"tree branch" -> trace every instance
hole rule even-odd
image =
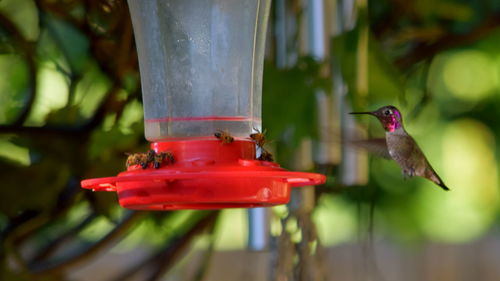
[[[173,263],[190,243],[195,236],[203,231],[214,223],[219,213],[218,211],[214,211],[198,221],[189,231],[178,238],[175,238],[158,251],[150,256],[139,262],[135,265],[115,278],[111,279],[117,281],[127,280],[142,269],[147,267],[149,268],[154,265],[156,268],[151,270],[152,274],[145,279],[150,280],[156,280],[162,276],[173,264]]]
[[[156,259],[157,265],[156,270],[145,280],[151,281],[155,281],[160,279],[164,273],[166,273],[172,266],[174,261],[177,260],[182,253],[191,242],[195,236],[214,224],[219,213],[218,211],[214,211],[199,221],[195,226],[179,239],[170,244],[164,251],[160,252]]]
[[[38,263],[42,262],[52,256],[55,251],[59,249],[62,244],[72,238],[77,234],[84,228],[94,221],[97,216],[95,212],[89,214],[89,215],[77,225],[71,229],[61,235],[56,239],[47,244],[47,245],[36,253],[29,263],[30,267],[34,267]]]
[[[494,31],[499,29],[500,21],[500,14],[494,14],[486,19],[479,25],[476,28],[465,34],[455,34],[447,33],[434,43],[430,44],[420,44],[408,54],[396,60],[395,64],[401,69],[405,69],[421,61],[432,57],[445,50],[455,47],[472,43],[491,34]]]
[[[48,125],[36,127],[37,126],[24,126],[16,124],[0,125],[0,134],[5,133],[10,133],[29,136],[40,134],[42,134],[46,137],[80,137],[85,134],[90,133],[91,131],[99,126],[106,115],[106,113],[110,112],[112,108],[116,107],[119,109],[125,107],[129,99],[115,103],[114,101],[120,89],[115,83],[106,95],[106,98],[97,109],[93,116],[86,122],[81,125],[77,126]]]
[[[208,271],[212,258],[214,251],[216,238],[216,234],[215,232],[217,221],[213,223],[209,230],[210,235],[210,239],[209,244],[203,255],[202,260],[196,273],[193,280],[196,281],[203,281]]]
[[[93,257],[117,239],[119,238],[123,238],[124,234],[140,219],[147,213],[143,212],[131,211],[124,220],[105,236],[100,240],[89,247],[73,254],[68,257],[64,257],[59,261],[55,261],[36,264],[31,267],[30,270],[33,274],[40,275],[53,275],[58,274],[75,266]]]

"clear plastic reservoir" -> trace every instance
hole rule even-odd
[[[214,132],[218,130],[226,130],[236,137],[248,137],[254,128],[261,129],[261,101],[262,77],[265,37],[271,0],[128,0],[129,3],[139,58],[145,118],[145,136],[150,141],[159,141],[172,139],[213,137]]]

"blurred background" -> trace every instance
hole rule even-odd
[[[270,235],[264,250],[255,251],[248,247],[248,210],[140,212],[121,209],[114,193],[88,191],[80,188],[81,179],[115,175],[125,169],[126,152],[146,151],[137,56],[127,2],[118,0],[0,0],[0,280],[435,280],[500,280],[500,245],[497,147],[500,129],[500,1],[490,0],[377,0],[274,0],[271,8],[263,83],[263,123],[276,161],[286,168],[323,173],[329,178],[324,186],[296,189],[289,205],[268,208],[266,221]],[[347,113],[353,110],[372,110],[391,103],[403,112],[406,130],[412,134],[451,191],[446,193],[429,181],[420,178],[404,179],[396,163],[371,157],[344,144],[352,137],[383,136],[381,125],[372,116],[353,119]]]

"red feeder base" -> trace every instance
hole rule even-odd
[[[151,167],[143,169],[138,165],[130,166],[127,171],[121,173],[115,177],[88,179],[81,182],[82,187],[96,191],[117,191],[120,205],[128,209],[149,210],[207,209],[264,207],[288,203],[292,187],[321,184],[325,182],[325,176],[320,174],[288,171],[282,168],[277,163],[255,160],[255,143],[249,140],[237,140],[227,145],[218,140],[213,140],[195,140],[162,142],[152,143],[151,147],[157,152],[168,151],[173,154],[176,163],[167,165],[163,164],[158,170]]]

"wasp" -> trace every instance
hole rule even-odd
[[[273,155],[269,152],[266,150],[262,148],[262,150],[261,155],[256,159],[262,161],[274,162]]]
[[[213,134],[218,139],[224,144],[228,144],[233,142],[234,140],[234,139],[227,130],[219,130]]]
[[[265,136],[265,130],[262,132],[258,131],[260,130],[254,128],[255,131],[257,131],[257,133],[254,133],[250,134],[250,138],[256,143],[256,145],[262,148],[263,148],[264,145],[266,141]]]

